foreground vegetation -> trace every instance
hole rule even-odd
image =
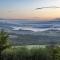
[[[6,32],[5,33],[3,29],[0,33],[0,60],[60,60],[60,47],[56,46],[55,47],[55,43],[50,44],[52,45],[47,46],[44,48],[35,48],[37,47],[29,49],[25,47],[21,47],[17,48],[19,47],[15,48],[11,48],[13,47],[9,44],[8,40],[9,42],[9,36]]]
[[[2,60],[2,50],[3,52],[6,48],[10,47],[9,43],[8,42],[9,37],[8,39],[9,36],[8,33],[4,32],[3,28],[0,32],[0,60]]]
[[[11,48],[7,49],[2,52],[2,56],[3,60],[60,60],[60,48],[59,47],[53,48],[45,47],[47,48],[33,48],[29,49],[25,47],[21,47],[19,48]]]

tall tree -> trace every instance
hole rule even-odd
[[[1,56],[3,55],[1,55],[3,50],[4,50],[10,46],[8,42],[9,36],[7,32],[6,32],[2,29],[0,32],[0,60],[2,60]]]

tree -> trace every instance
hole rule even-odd
[[[1,56],[3,55],[1,55],[3,50],[4,50],[10,46],[8,42],[9,36],[7,32],[6,32],[2,29],[0,32],[0,60],[2,60]]]

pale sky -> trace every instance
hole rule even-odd
[[[60,18],[60,8],[51,8],[38,10],[34,10],[37,8],[44,7],[55,6],[60,7],[60,0],[0,0],[0,18],[14,19],[49,19],[56,18]]]

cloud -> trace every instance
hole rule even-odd
[[[52,6],[48,6],[50,7],[42,7],[34,9],[37,10],[48,8],[60,8],[60,7]]]

